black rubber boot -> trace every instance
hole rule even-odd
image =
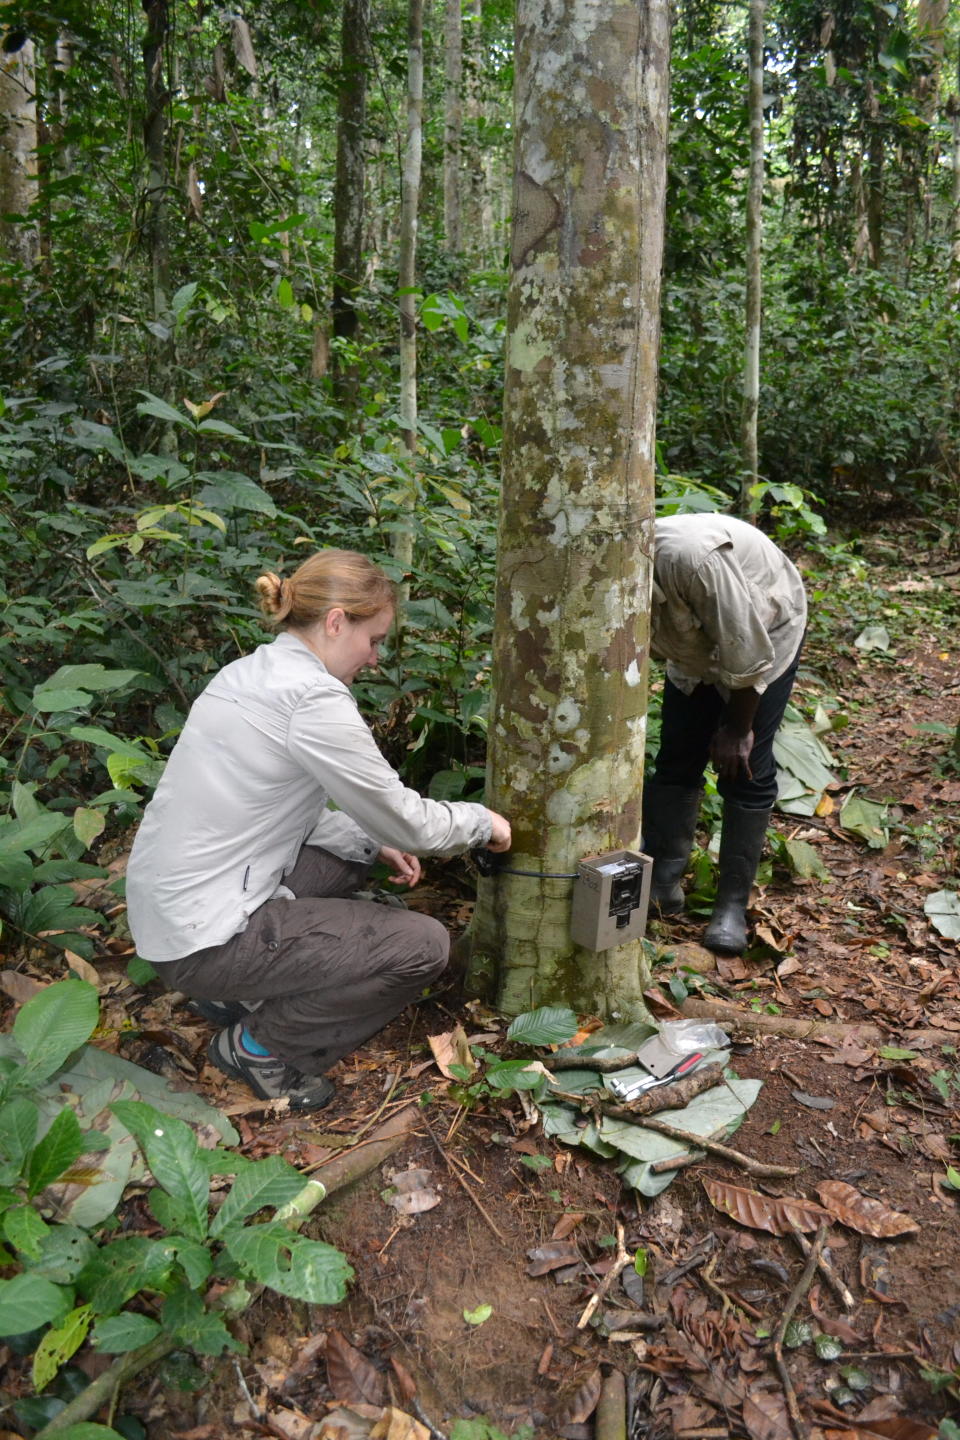
[[[739,954],[745,949],[747,938],[746,910],[762,852],[771,810],[746,809],[727,800],[724,805],[720,846],[717,897],[711,919],[704,936],[704,946],[722,953]]]
[[[684,895],[681,883],[693,847],[701,797],[700,790],[651,780],[645,784],[643,795],[643,849],[654,861],[651,884],[650,903],[665,915],[679,914],[684,909]]]

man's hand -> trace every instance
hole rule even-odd
[[[491,817],[492,827],[490,840],[486,844],[486,848],[494,852],[506,852],[510,850],[512,842],[511,826],[509,821],[504,817],[496,812],[488,811]]]
[[[753,779],[749,760],[754,741],[754,731],[750,730],[743,736],[727,725],[722,725],[714,735],[710,747],[710,757],[720,779],[735,780],[738,776],[742,767],[747,779]]]
[[[413,889],[421,877],[421,864],[416,856],[391,848],[383,847],[376,858],[393,872],[388,878],[390,883],[397,885],[406,885]]]

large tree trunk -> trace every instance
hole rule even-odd
[[[332,306],[333,335],[340,341],[353,342],[359,328],[355,301],[363,281],[363,244],[365,171],[364,138],[365,134],[370,0],[344,0],[341,39],[341,73],[339,90],[336,171],[334,191],[334,268]],[[355,400],[358,380],[357,364],[335,349],[335,373],[338,398],[350,407]]]
[[[461,194],[460,190],[462,123],[463,108],[462,93],[462,0],[446,0],[444,54],[445,62],[444,139],[443,182],[445,248],[449,254],[458,254],[461,248]]]
[[[638,845],[646,721],[646,688],[653,507],[653,457],[667,126],[669,25],[667,0],[596,0],[588,6],[573,0],[519,0],[517,19],[512,277],[509,291],[503,476],[494,649],[494,695],[489,735],[488,800],[512,819],[514,844],[510,867],[541,872],[572,872],[582,856]],[[509,1014],[552,1000],[608,1015],[642,1016],[646,970],[639,941],[598,953],[577,948],[570,939],[571,881],[502,875],[481,883],[473,940],[475,979],[487,958],[498,966],[498,1002]]]
[[[764,90],[764,0],[750,0],[748,34],[750,156],[746,210],[746,277],[745,340],[742,423],[743,451],[740,496],[740,514],[748,519],[758,508],[750,490],[759,480],[758,441],[762,283],[762,207],[764,176],[763,94]]]
[[[422,160],[423,61],[423,0],[409,0],[408,31],[408,73],[406,141],[403,161],[399,268],[400,356],[400,420],[404,446],[408,454],[410,471],[405,500],[406,522],[394,535],[394,556],[404,570],[409,570],[412,562],[414,533],[413,514],[416,497],[415,461],[417,442],[417,358],[415,285],[418,215]]]
[[[32,268],[39,252],[37,225],[28,217],[38,197],[37,156],[37,117],[34,45],[26,39],[17,49],[0,54],[0,242],[5,257]]]

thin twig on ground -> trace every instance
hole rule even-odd
[[[603,1278],[597,1290],[587,1303],[577,1323],[577,1329],[584,1329],[601,1302],[625,1267],[632,1262],[633,1258],[625,1249],[623,1225],[616,1223],[616,1256],[612,1266]]]
[[[492,1232],[505,1246],[508,1242],[476,1195],[450,1159],[433,1130],[425,1114],[421,1117],[433,1143],[453,1176],[473,1203]]]
[[[745,1170],[750,1175],[769,1178],[791,1178],[799,1173],[797,1168],[763,1163],[723,1144],[685,1131],[657,1118],[644,1116],[640,1122],[646,1128],[652,1129],[669,1137],[715,1154]]]
[[[853,1310],[856,1306],[855,1298],[838,1273],[822,1253],[818,1258],[818,1268],[825,1279],[838,1296],[846,1309]],[[811,1243],[803,1232],[796,1227],[792,1226],[793,1236],[804,1255],[808,1257],[812,1248]]]
[[[808,1431],[800,1412],[796,1392],[783,1358],[783,1347],[786,1330],[801,1300],[809,1291],[828,1232],[828,1222],[823,1222],[819,1228],[806,1262],[804,1270],[787,1300],[773,1339],[773,1357],[783,1389],[788,1410],[797,1440],[807,1440]]]

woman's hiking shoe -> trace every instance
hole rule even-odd
[[[187,1003],[187,1010],[216,1025],[227,1026],[245,1019],[250,1013],[248,1007],[242,1002],[219,1001],[190,998]]]
[[[335,1094],[335,1086],[325,1076],[307,1076],[277,1057],[251,1055],[242,1045],[243,1022],[239,1021],[216,1033],[208,1047],[208,1055],[213,1064],[230,1076],[243,1080],[259,1097],[269,1100],[288,1099],[292,1111],[316,1110],[328,1104]]]

